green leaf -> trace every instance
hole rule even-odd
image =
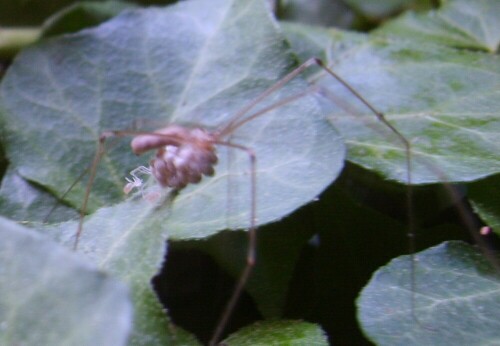
[[[500,24],[497,17],[500,12],[500,2],[493,0],[470,1],[466,0],[450,0],[445,2],[439,10],[430,12],[426,14],[417,14],[413,12],[408,12],[396,20],[390,22],[375,31],[379,34],[393,35],[427,44],[433,42],[439,44],[460,48],[484,50],[493,53],[498,51],[500,42]]]
[[[328,345],[328,341],[320,327],[314,324],[298,321],[271,321],[267,322],[260,322],[240,330],[222,342],[229,346],[252,345],[284,345],[298,345]]]
[[[7,73],[0,90],[5,110],[7,142],[5,146],[8,157],[22,176],[60,194],[77,176],[94,155],[99,134],[106,130],[130,128],[134,120],[142,119],[146,122],[196,124],[211,129],[218,129],[232,119],[235,113],[294,67],[294,60],[261,2],[235,2],[221,1],[216,5],[194,1],[162,9],[154,9],[129,12],[95,29],[53,40],[23,52]],[[342,166],[344,149],[337,134],[324,119],[312,97],[306,97],[246,124],[232,134],[231,141],[245,145],[255,151],[257,158],[257,201],[259,223],[278,219],[315,197],[336,177]],[[245,152],[232,151],[231,167],[228,168],[226,148],[220,146],[216,177],[183,190],[176,199],[171,215],[169,233],[171,238],[203,237],[219,229],[248,227],[250,199],[249,157]],[[92,207],[121,200],[125,173],[148,162],[148,158],[134,158],[125,140],[112,147],[100,166],[91,198]],[[277,100],[305,89],[307,85],[298,77],[270,99]],[[85,184],[79,184],[70,198],[70,203],[80,205]],[[203,18],[203,32],[198,29],[199,19]],[[36,122],[42,116],[44,123]],[[31,68],[42,64],[44,68]]]
[[[1,327],[0,344],[7,345],[125,345],[129,334],[132,320],[132,310],[127,289],[119,282],[86,263],[80,258],[34,232],[4,219],[0,218],[0,296],[0,321]]]
[[[294,49],[299,52],[301,60],[318,54],[376,108],[385,113],[387,120],[400,131],[411,144],[412,160],[412,182],[416,184],[447,181],[470,181],[496,173],[500,170],[500,145],[496,139],[500,124],[496,111],[500,106],[500,59],[496,56],[428,44],[417,44],[412,41],[348,33],[299,25],[285,25],[286,31]],[[311,79],[321,78],[320,85],[324,87],[341,108],[331,110],[330,119],[346,140],[348,147],[348,159],[369,169],[374,169],[390,179],[406,182],[405,152],[401,141],[375,118],[373,114],[358,102],[333,80],[322,74]]]
[[[403,256],[392,261],[385,267],[378,270],[363,291],[357,302],[358,308],[358,317],[367,336],[374,342],[381,345],[464,344],[493,344],[500,339],[500,325],[497,317],[500,306],[500,279],[486,259],[469,245],[461,242],[448,242],[417,254],[416,271],[417,278],[415,292],[410,283],[410,256]],[[414,295],[414,319],[411,312],[412,293]]]
[[[84,253],[90,259],[102,270],[119,278],[130,287],[135,310],[134,328],[131,337],[131,345],[197,344],[193,337],[182,330],[172,325],[154,294],[150,282],[151,278],[156,274],[161,267],[165,254],[165,240],[169,229],[162,226],[168,218],[167,204],[162,209],[144,200],[131,200],[112,207],[100,208],[85,225],[85,228],[79,243],[78,251]],[[69,222],[46,228],[45,232],[51,235],[54,239],[70,248],[73,246],[75,233],[77,227],[76,222]]]

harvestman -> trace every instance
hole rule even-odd
[[[199,127],[188,128],[177,125],[170,125],[153,132],[131,131],[109,131],[101,134],[97,151],[90,167],[90,173],[80,213],[80,218],[73,247],[77,249],[83,226],[83,221],[90,193],[96,174],[97,167],[105,151],[105,141],[111,137],[132,136],[131,149],[137,156],[154,149],[156,153],[148,167],[141,166],[131,172],[132,179],[128,179],[123,192],[128,193],[135,188],[142,188],[143,181],[138,175],[152,175],[161,187],[179,191],[189,184],[196,184],[205,176],[212,176],[217,162],[216,146],[220,145],[244,151],[249,157],[251,174],[250,195],[251,200],[246,265],[226,306],[210,341],[210,345],[215,345],[221,336],[255,264],[256,258],[256,186],[257,182],[256,171],[256,156],[252,149],[232,142],[226,139],[238,128],[274,109],[298,99],[316,90],[312,88],[285,98],[255,113],[247,115],[256,105],[281,88],[309,67],[316,65],[340,83],[363,104],[388,128],[398,137],[404,147],[406,155],[406,179],[408,188],[407,199],[407,207],[411,210],[412,197],[411,192],[411,170],[410,143],[395,127],[386,120],[383,114],[376,109],[344,80],[316,58],[311,58],[278,81],[232,116],[232,120],[217,131],[211,132]],[[414,259],[411,263],[411,283],[414,287]],[[412,229],[408,233],[410,237],[414,236]],[[410,219],[409,224],[411,228],[413,223]]]

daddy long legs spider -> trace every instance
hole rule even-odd
[[[77,250],[78,244],[83,228],[83,221],[87,206],[88,200],[99,163],[104,153],[106,138],[113,137],[134,136],[131,145],[132,150],[137,156],[149,151],[156,150],[155,157],[149,162],[149,167],[141,166],[131,172],[132,179],[127,178],[127,183],[124,188],[125,193],[129,193],[133,188],[143,189],[143,181],[138,175],[151,175],[160,187],[173,189],[178,192],[189,184],[195,184],[200,182],[203,176],[212,176],[215,171],[214,167],[218,160],[215,150],[216,145],[225,146],[243,151],[248,155],[250,174],[250,195],[248,231],[248,245],[246,259],[246,265],[241,276],[210,341],[210,345],[215,345],[219,339],[246,284],[256,260],[256,249],[257,199],[256,192],[258,181],[256,175],[256,166],[257,158],[252,149],[225,139],[240,127],[274,109],[288,104],[315,90],[311,89],[289,96],[263,108],[254,113],[250,113],[256,106],[313,65],[319,67],[343,86],[366,107],[398,137],[404,147],[406,155],[406,167],[408,186],[411,186],[411,168],[410,147],[409,143],[403,135],[387,121],[382,113],[377,110],[343,79],[316,58],[311,58],[281,79],[240,110],[232,117],[230,122],[214,133],[201,128],[190,128],[173,125],[151,132],[117,131],[104,132],[100,137],[98,148],[90,170],[90,175],[81,210],[81,215],[74,241],[74,249]],[[411,208],[411,189],[408,189],[408,208]]]
[[[162,188],[170,188],[174,191],[182,191],[187,185],[199,183],[204,176],[211,177],[214,173],[217,162],[216,147],[221,146],[245,152],[248,159],[249,192],[248,246],[246,252],[246,264],[225,309],[209,344],[214,345],[218,342],[250,276],[256,261],[257,193],[258,179],[256,174],[258,158],[251,148],[229,140],[234,131],[260,117],[265,117],[268,112],[291,103],[313,92],[319,92],[316,87],[309,88],[302,92],[296,93],[265,106],[255,112],[251,111],[311,66],[317,66],[326,74],[337,81],[344,87],[381,122],[390,130],[401,144],[405,159],[407,188],[406,193],[406,209],[413,210],[412,203],[411,172],[412,168],[411,147],[406,138],[385,119],[384,115],[375,108],[345,81],[318,59],[311,58],[270,87],[231,117],[229,122],[216,131],[209,131],[200,127],[185,127],[177,125],[171,125],[152,132],[130,131],[119,130],[106,132],[101,135],[98,149],[90,170],[90,176],[87,187],[80,220],[74,244],[76,250],[83,227],[83,217],[86,210],[86,206],[98,165],[104,153],[105,141],[111,137],[133,137],[131,144],[132,151],[138,156],[152,150],[156,152],[148,167],[140,166],[132,171],[123,192],[128,193],[135,188],[139,189],[142,196],[148,199],[149,191],[143,191],[145,183],[140,176],[151,176],[153,181]],[[410,211],[408,220],[411,251],[409,265],[410,278],[412,293],[416,286],[414,250],[413,239],[414,235],[412,214]],[[411,299],[411,313],[416,325],[431,332],[437,332],[432,327],[421,324],[415,312],[417,308],[414,295]],[[336,98],[326,90],[321,93],[329,100]]]

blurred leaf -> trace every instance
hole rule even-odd
[[[122,10],[135,6],[126,2],[112,0],[101,2],[82,2],[71,5],[63,9],[47,19],[44,23],[43,28],[33,27],[0,28],[0,57],[4,60],[10,60],[21,50],[37,41],[43,36],[53,36],[76,31],[99,24],[118,14]]]
[[[328,341],[320,327],[314,324],[298,321],[271,321],[256,323],[239,331],[222,342],[226,345],[231,346],[249,345],[256,346],[260,345],[264,346],[271,345],[318,345],[328,345]]]
[[[470,344],[478,345],[494,344],[500,337],[498,314],[500,307],[500,279],[486,259],[469,245],[461,242],[447,242],[417,254],[416,271],[417,278],[415,292],[410,284],[410,256],[399,257],[377,271],[361,294],[357,302],[358,308],[358,317],[367,335],[375,343],[385,345],[413,345]],[[412,316],[411,310],[412,294],[415,300],[415,316],[418,322]]]
[[[166,345],[197,344],[193,337],[182,330],[173,326],[166,316],[162,307],[152,291],[150,280],[160,270],[165,254],[165,240],[169,230],[162,225],[168,217],[168,202],[161,208],[142,200],[137,201],[132,200],[112,207],[102,208],[85,224],[85,228],[79,243],[78,251],[83,253],[104,271],[112,274],[128,284],[131,290],[135,310],[134,329],[131,336],[131,345]],[[57,241],[71,248],[74,243],[74,238],[77,226],[75,221],[45,228],[45,232],[50,234]]]
[[[85,263],[74,255],[36,233],[4,219],[0,218],[0,296],[0,323],[2,330],[0,334],[0,344],[8,345],[125,345],[132,321],[132,310],[127,289],[120,283]]]
[[[375,107],[385,113],[386,117],[411,143],[413,165],[412,170],[412,182],[417,184],[447,181],[470,181],[496,173],[500,170],[500,146],[497,140],[497,134],[500,130],[500,122],[496,112],[500,107],[500,59],[496,56],[454,49],[444,46],[417,44],[413,41],[353,34],[298,25],[285,25],[285,29],[294,49],[303,60],[313,55],[321,57]],[[348,159],[365,167],[379,172],[391,179],[406,182],[405,152],[401,141],[342,87],[331,78],[322,74],[310,79],[319,80],[327,95],[341,107],[332,109],[329,118],[346,140],[348,147]]]
[[[115,16],[125,9],[137,7],[131,3],[125,1],[121,1],[109,0],[111,1],[94,2],[87,1],[75,3],[63,9],[47,19],[44,23],[43,28],[43,36],[53,36],[68,33],[76,32],[82,29],[95,26]]]
[[[493,53],[498,51],[500,42],[500,24],[498,17],[500,10],[500,2],[496,0],[481,0],[477,1],[459,0],[444,1],[443,6],[438,10],[423,14],[417,14],[413,12],[406,13],[397,20],[391,21],[377,30],[377,33],[421,41],[426,44],[433,42],[454,47],[461,48],[484,50]]]

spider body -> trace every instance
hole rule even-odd
[[[160,186],[181,189],[191,183],[199,183],[203,176],[211,176],[215,173],[214,166],[218,162],[215,146],[217,139],[216,135],[200,128],[188,128],[176,125],[173,125],[160,129],[150,134],[137,135],[131,142],[132,151],[137,155],[144,153],[151,150],[156,150],[156,155],[150,162],[150,171]]]

